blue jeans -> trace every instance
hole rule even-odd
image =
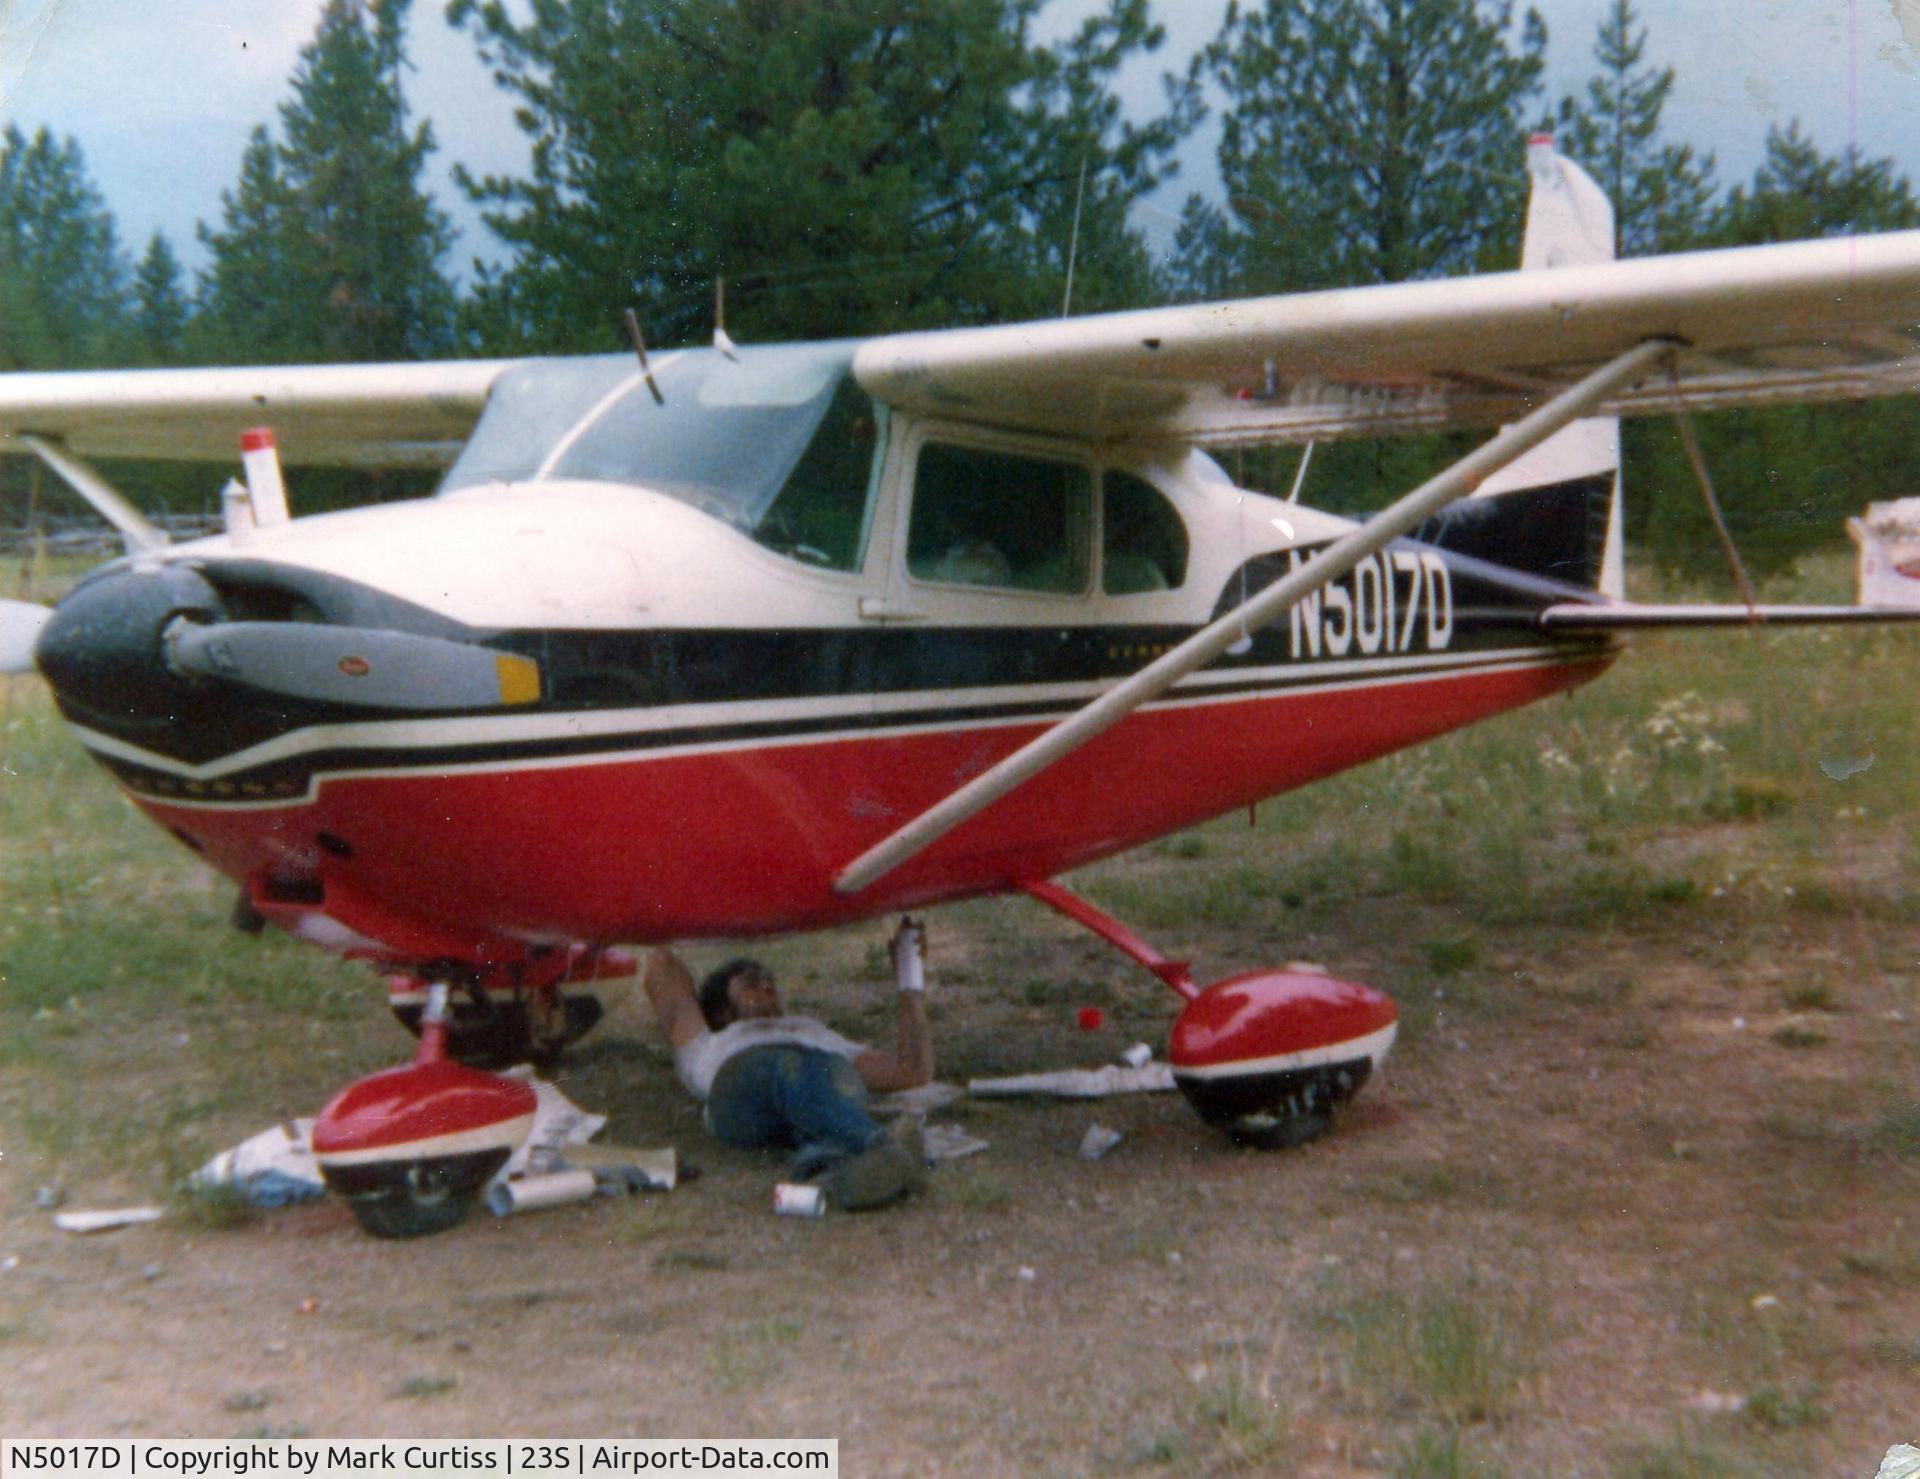
[[[867,1112],[867,1090],[849,1059],[839,1054],[796,1044],[768,1044],[737,1053],[723,1064],[712,1085],[705,1116],[708,1127],[722,1142],[741,1148],[798,1148],[797,1174],[807,1174],[829,1163],[862,1152],[885,1136]]]

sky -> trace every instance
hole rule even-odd
[[[96,183],[119,222],[122,244],[136,257],[154,230],[163,231],[189,266],[204,262],[194,227],[219,221],[221,191],[233,188],[248,133],[259,122],[275,124],[299,50],[313,34],[323,0],[0,0],[0,122],[77,137]],[[1648,60],[1677,69],[1665,120],[1668,138],[1714,152],[1723,184],[1748,178],[1761,159],[1767,127],[1798,119],[1824,151],[1856,144],[1869,156],[1889,156],[1920,183],[1920,0],[1639,0],[1636,9],[1650,33]],[[462,233],[452,264],[462,270],[474,256],[496,260],[501,249],[450,180],[456,161],[477,173],[519,173],[527,156],[508,101],[478,62],[472,39],[446,26],[441,0],[415,0],[408,99],[416,117],[431,119],[439,146],[430,184]],[[1179,67],[1218,30],[1226,0],[1156,0],[1169,39],[1158,55],[1122,80],[1123,95],[1137,114],[1158,106],[1160,72]],[[1609,0],[1534,0],[1549,26],[1548,96],[1577,91],[1592,70],[1593,35]],[[1136,222],[1163,243],[1187,191],[1216,189],[1211,126],[1185,150],[1181,178],[1139,207]],[[1042,16],[1043,31],[1065,32],[1096,0],[1054,0]]]

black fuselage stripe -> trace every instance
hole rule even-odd
[[[211,794],[261,800],[305,795],[313,775],[377,771],[428,771],[735,745],[780,743],[930,729],[953,729],[1022,721],[1047,722],[1064,718],[1084,707],[1084,696],[1028,701],[997,701],[928,708],[842,711],[838,713],[579,735],[499,739],[434,746],[346,746],[318,748],[204,779],[184,777],[100,751],[95,756],[129,786],[146,794],[200,798]],[[1262,679],[1181,687],[1157,702],[1161,706],[1187,706],[1306,691],[1345,690],[1451,679],[1481,671],[1593,659],[1605,650],[1601,643],[1574,647],[1558,644],[1496,654],[1463,654],[1460,661],[1441,664],[1397,665],[1332,674],[1308,669]]]

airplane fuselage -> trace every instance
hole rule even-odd
[[[115,562],[71,594],[41,640],[40,663],[83,741],[143,810],[222,872],[245,883],[268,916],[323,944],[398,961],[499,958],[530,946],[795,930],[1018,887],[1595,677],[1612,657],[1609,645],[1542,636],[1532,614],[1571,588],[1412,540],[1379,554],[861,895],[836,896],[834,875],[862,850],[1351,526],[1346,520],[1236,488],[1207,456],[1183,449],[1122,455],[897,418],[878,435],[858,533],[787,549],[679,492],[573,477],[478,479],[426,500],[296,520]],[[1034,535],[1031,571],[984,567],[986,539],[932,552],[918,511],[941,457],[1009,476],[1037,467],[1068,489],[1059,554]],[[497,655],[510,661],[498,692],[400,684],[384,632],[428,653]],[[299,679],[250,669],[249,642],[298,657]],[[1030,530],[990,528],[1017,561]]]

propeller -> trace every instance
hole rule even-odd
[[[180,619],[169,625],[163,637],[169,664],[180,673],[222,679],[264,691],[319,702],[420,711],[485,708],[538,701],[541,685],[538,665],[531,659],[468,643],[380,629],[291,622],[235,622],[206,624]]]
[[[36,603],[5,599],[0,601],[0,674],[18,674],[33,671],[33,653],[40,632],[51,615],[51,608]]]

